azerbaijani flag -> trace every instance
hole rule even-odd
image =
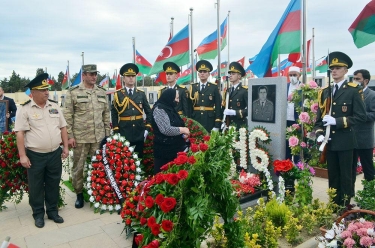
[[[191,67],[189,67],[189,68],[184,71],[184,72],[180,74],[180,76],[177,81],[177,83],[176,81],[177,85],[183,84],[183,83],[191,81]]]
[[[82,80],[82,74],[81,70],[80,70],[74,81],[71,86],[73,87],[74,86],[79,84]]]
[[[159,73],[158,73],[155,80],[155,84],[167,84],[166,75],[167,74],[163,71]]]
[[[245,61],[245,57],[244,57],[236,62],[240,63],[238,64],[241,64],[242,67],[244,67]]]
[[[116,90],[118,90],[122,88],[122,86],[121,77],[119,73],[116,81],[115,91]]]
[[[135,63],[138,67],[141,74],[146,74],[148,75],[152,67],[152,66],[136,49]]]
[[[69,75],[69,69],[67,66],[66,72],[63,79],[62,84],[62,88],[63,90],[69,88],[69,82],[70,84]]]
[[[255,57],[249,58],[249,64],[252,64],[256,58],[257,56],[258,55],[253,56]]]
[[[251,69],[253,73],[259,77],[271,76],[271,69],[274,64],[277,60],[279,54],[287,54],[300,51],[301,37],[301,32],[300,28],[301,24],[301,0],[291,0],[279,22],[271,34],[254,61],[251,65]]]
[[[250,64],[246,69],[245,71],[246,73],[245,77],[248,78],[254,78],[254,75],[250,69]]]
[[[288,61],[288,59],[286,59],[281,62],[280,63],[280,69],[281,75],[284,75],[284,71],[289,68],[289,67],[293,65],[293,62]],[[278,67],[278,66],[274,67],[273,67],[271,71],[272,73],[272,77],[278,77],[280,73],[279,74]]]
[[[116,74],[114,73],[111,81],[111,85],[114,86],[116,85]]]
[[[321,72],[319,73],[323,73],[327,72],[328,68],[328,65],[325,58],[315,67],[315,70]]]
[[[109,77],[107,76],[103,79],[102,80],[102,81],[98,84],[104,88],[108,87],[107,88],[108,90],[109,86]]]
[[[175,35],[172,38],[161,51],[149,73],[149,76],[163,71],[163,64],[170,61],[175,63],[179,66],[185,65],[189,63],[189,24],[180,31]]]
[[[226,74],[226,70],[223,69],[227,68],[227,62],[225,61],[226,62],[222,62],[220,68],[221,68],[220,73],[221,75],[219,76],[224,76]],[[213,77],[217,77],[218,75],[218,71],[216,68],[215,70],[211,72],[211,76]]]
[[[138,81],[142,80],[144,74],[141,73],[143,72],[139,72],[136,76],[136,80]]]
[[[54,85],[54,81],[49,77],[51,76],[48,76],[47,81],[49,85]]]
[[[357,47],[357,48],[361,48],[375,41],[375,1],[373,0],[367,4],[364,8],[359,15],[348,29],[352,36],[354,42]]]
[[[197,49],[196,49],[200,59],[215,59],[217,56],[217,30],[215,31],[205,38],[203,40],[199,45]],[[227,43],[227,17],[220,26],[221,51],[222,50],[223,50]]]

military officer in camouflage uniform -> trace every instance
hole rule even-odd
[[[200,81],[199,83],[192,84],[189,91],[189,96],[192,102],[192,118],[197,121],[209,132],[211,132],[211,130],[218,131],[220,127],[221,123],[221,98],[219,90],[217,85],[208,82],[208,78],[213,68],[212,67],[211,63],[205,60],[201,60],[197,62],[196,67]]]
[[[229,79],[231,83],[231,87],[228,89],[224,92],[224,96],[226,96],[228,90],[229,96],[229,100],[227,108],[224,109],[224,114],[229,120],[230,125],[235,124],[238,130],[241,127],[247,127],[248,121],[247,123],[248,109],[247,110],[248,102],[248,86],[243,86],[240,81],[242,77],[246,75],[245,71],[241,64],[237,62],[232,62],[229,66]],[[223,99],[223,107],[227,106],[226,105],[225,99]]]
[[[126,87],[115,92],[111,110],[112,124],[114,132],[119,133],[129,141],[131,146],[136,146],[134,151],[138,153],[138,156],[142,158],[144,141],[148,133],[148,128],[151,127],[151,110],[144,91],[135,88],[136,76],[139,71],[139,67],[132,63],[127,63],[120,68],[120,73],[123,77],[123,81]],[[144,123],[143,114],[146,113],[146,124]]]
[[[269,100],[267,98],[268,88],[265,86],[260,86],[258,89],[258,94],[259,98],[252,103],[252,120],[254,121],[258,121],[273,122],[274,120],[274,107],[273,103]]]
[[[175,108],[179,115],[183,115],[190,118],[190,114],[188,104],[188,92],[185,86],[179,85],[176,84],[177,78],[177,73],[181,72],[180,71],[180,68],[175,63],[171,62],[167,62],[163,64],[163,69],[166,73],[166,77],[168,85],[160,89],[158,93],[158,97],[159,99],[161,95],[166,89],[170,88],[175,89],[179,92],[180,100],[177,104]]]
[[[67,123],[68,138],[69,146],[73,147],[74,151],[72,175],[72,180],[74,189],[77,195],[77,199],[75,203],[75,208],[82,208],[84,204],[82,191],[84,182],[83,175],[86,158],[93,156],[98,148],[100,143],[105,137],[110,135],[110,117],[109,106],[106,94],[106,90],[100,86],[96,85],[98,71],[95,64],[82,65],[82,82],[78,85],[71,88],[67,91],[65,105],[64,113]]]
[[[333,80],[333,87],[327,87],[320,90],[318,94],[318,100],[319,106],[317,114],[317,119],[313,130],[316,132],[317,142],[323,142],[327,127],[329,132],[329,139],[326,145],[327,150],[326,155],[328,170],[329,187],[336,189],[336,196],[333,201],[340,206],[348,206],[352,195],[352,172],[353,150],[356,146],[356,141],[354,133],[353,126],[366,121],[366,112],[363,100],[363,93],[361,88],[356,83],[346,82],[345,75],[352,64],[350,57],[341,52],[332,52],[326,59],[330,69]],[[326,106],[327,97],[331,97],[331,108],[329,112]]]

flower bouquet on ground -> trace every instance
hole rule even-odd
[[[223,136],[214,131],[211,136],[204,138],[205,142],[191,145],[191,153],[180,152],[176,159],[163,166],[161,171],[149,180],[138,185],[125,201],[121,215],[124,220],[127,232],[135,231],[139,233],[136,237],[137,244],[141,247],[199,247],[201,243],[213,226],[214,217],[219,213],[224,221],[224,228],[227,239],[236,247],[243,247],[243,240],[240,239],[239,228],[233,218],[239,207],[239,201],[233,193],[233,188],[228,178],[231,161],[229,154],[233,132]]]
[[[239,179],[237,180],[231,180],[231,182],[234,187],[238,197],[241,197],[248,194],[254,194],[256,190],[256,188],[260,186],[261,182],[258,174],[247,173],[243,170],[242,170],[239,175]]]
[[[107,142],[104,147],[105,151],[99,149],[89,165],[87,173],[87,192],[90,196],[89,200],[94,207],[94,211],[97,212],[103,213],[108,210],[111,213],[120,209],[121,207],[117,193],[121,195],[124,199],[137,186],[142,179],[142,171],[140,167],[140,161],[137,154],[133,152],[135,147],[129,147],[130,143],[124,137],[119,134],[115,134],[107,138]]]
[[[322,236],[316,237],[319,242],[319,248],[328,247],[346,247],[350,248],[359,247],[374,247],[375,243],[375,226],[373,221],[367,221],[363,218],[355,219],[350,219],[344,218],[356,213],[364,213],[369,214],[373,217],[375,216],[375,212],[368,210],[351,210],[344,213],[332,226],[331,230],[326,230],[321,227],[322,232]]]

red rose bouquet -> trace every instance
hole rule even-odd
[[[288,160],[276,160],[273,162],[274,170],[274,171],[277,176],[281,176],[280,175],[285,179],[296,179],[300,178],[300,176],[299,169],[293,163],[290,159],[286,159]]]
[[[231,180],[231,182],[235,189],[238,197],[249,194],[254,194],[256,190],[256,187],[260,187],[261,183],[259,175],[255,174],[247,173],[243,170],[240,172],[239,179],[237,180]]]

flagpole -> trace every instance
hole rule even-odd
[[[174,33],[173,34],[174,22],[174,17],[171,17],[171,28],[170,26],[171,37],[173,37]]]
[[[191,82],[195,82],[194,71],[194,55],[193,36],[193,17],[192,19],[193,12],[193,8],[190,8],[190,27],[191,33],[190,31],[191,44],[190,48],[191,56]]]
[[[81,55],[82,57],[82,67],[84,64],[84,53],[83,51]]]
[[[230,63],[230,45],[229,47],[230,41],[230,39],[229,26],[230,28],[229,23],[230,25],[229,19],[230,11],[228,11],[227,20],[227,41],[228,53],[228,57],[227,62]],[[226,75],[228,75],[229,68],[227,67],[229,67],[227,63],[226,71]]]
[[[222,88],[221,85],[221,58],[220,53],[221,43],[220,36],[221,38],[220,29],[220,25],[219,20],[220,14],[219,16],[220,10],[220,0],[217,0],[216,4],[217,10],[217,43],[218,61],[218,65],[217,69],[218,73],[218,85],[221,89]]]
[[[68,87],[69,89],[71,86],[70,77],[69,64],[69,60],[67,60],[67,68],[68,72],[67,73]]]
[[[306,0],[300,0],[303,2],[302,21],[302,26],[303,24],[302,31],[302,51],[301,55],[302,57],[302,61],[303,71],[302,69],[303,77],[303,83],[306,84],[306,44]],[[300,158],[302,162],[303,164],[304,162],[304,156],[303,149],[301,149],[300,154]],[[302,112],[304,111],[304,107],[303,105],[304,99],[303,94],[301,94],[301,103]],[[301,134],[304,134],[304,126],[302,122],[301,125]],[[302,141],[304,141],[304,135],[302,135]]]
[[[312,28],[312,77],[314,81],[316,75],[315,68],[315,49],[314,51],[315,47],[314,49],[315,43],[315,39],[314,28]]]
[[[135,53],[136,55],[135,48],[135,37],[132,37],[133,52],[133,56],[132,60],[133,58],[133,63],[135,63]]]

